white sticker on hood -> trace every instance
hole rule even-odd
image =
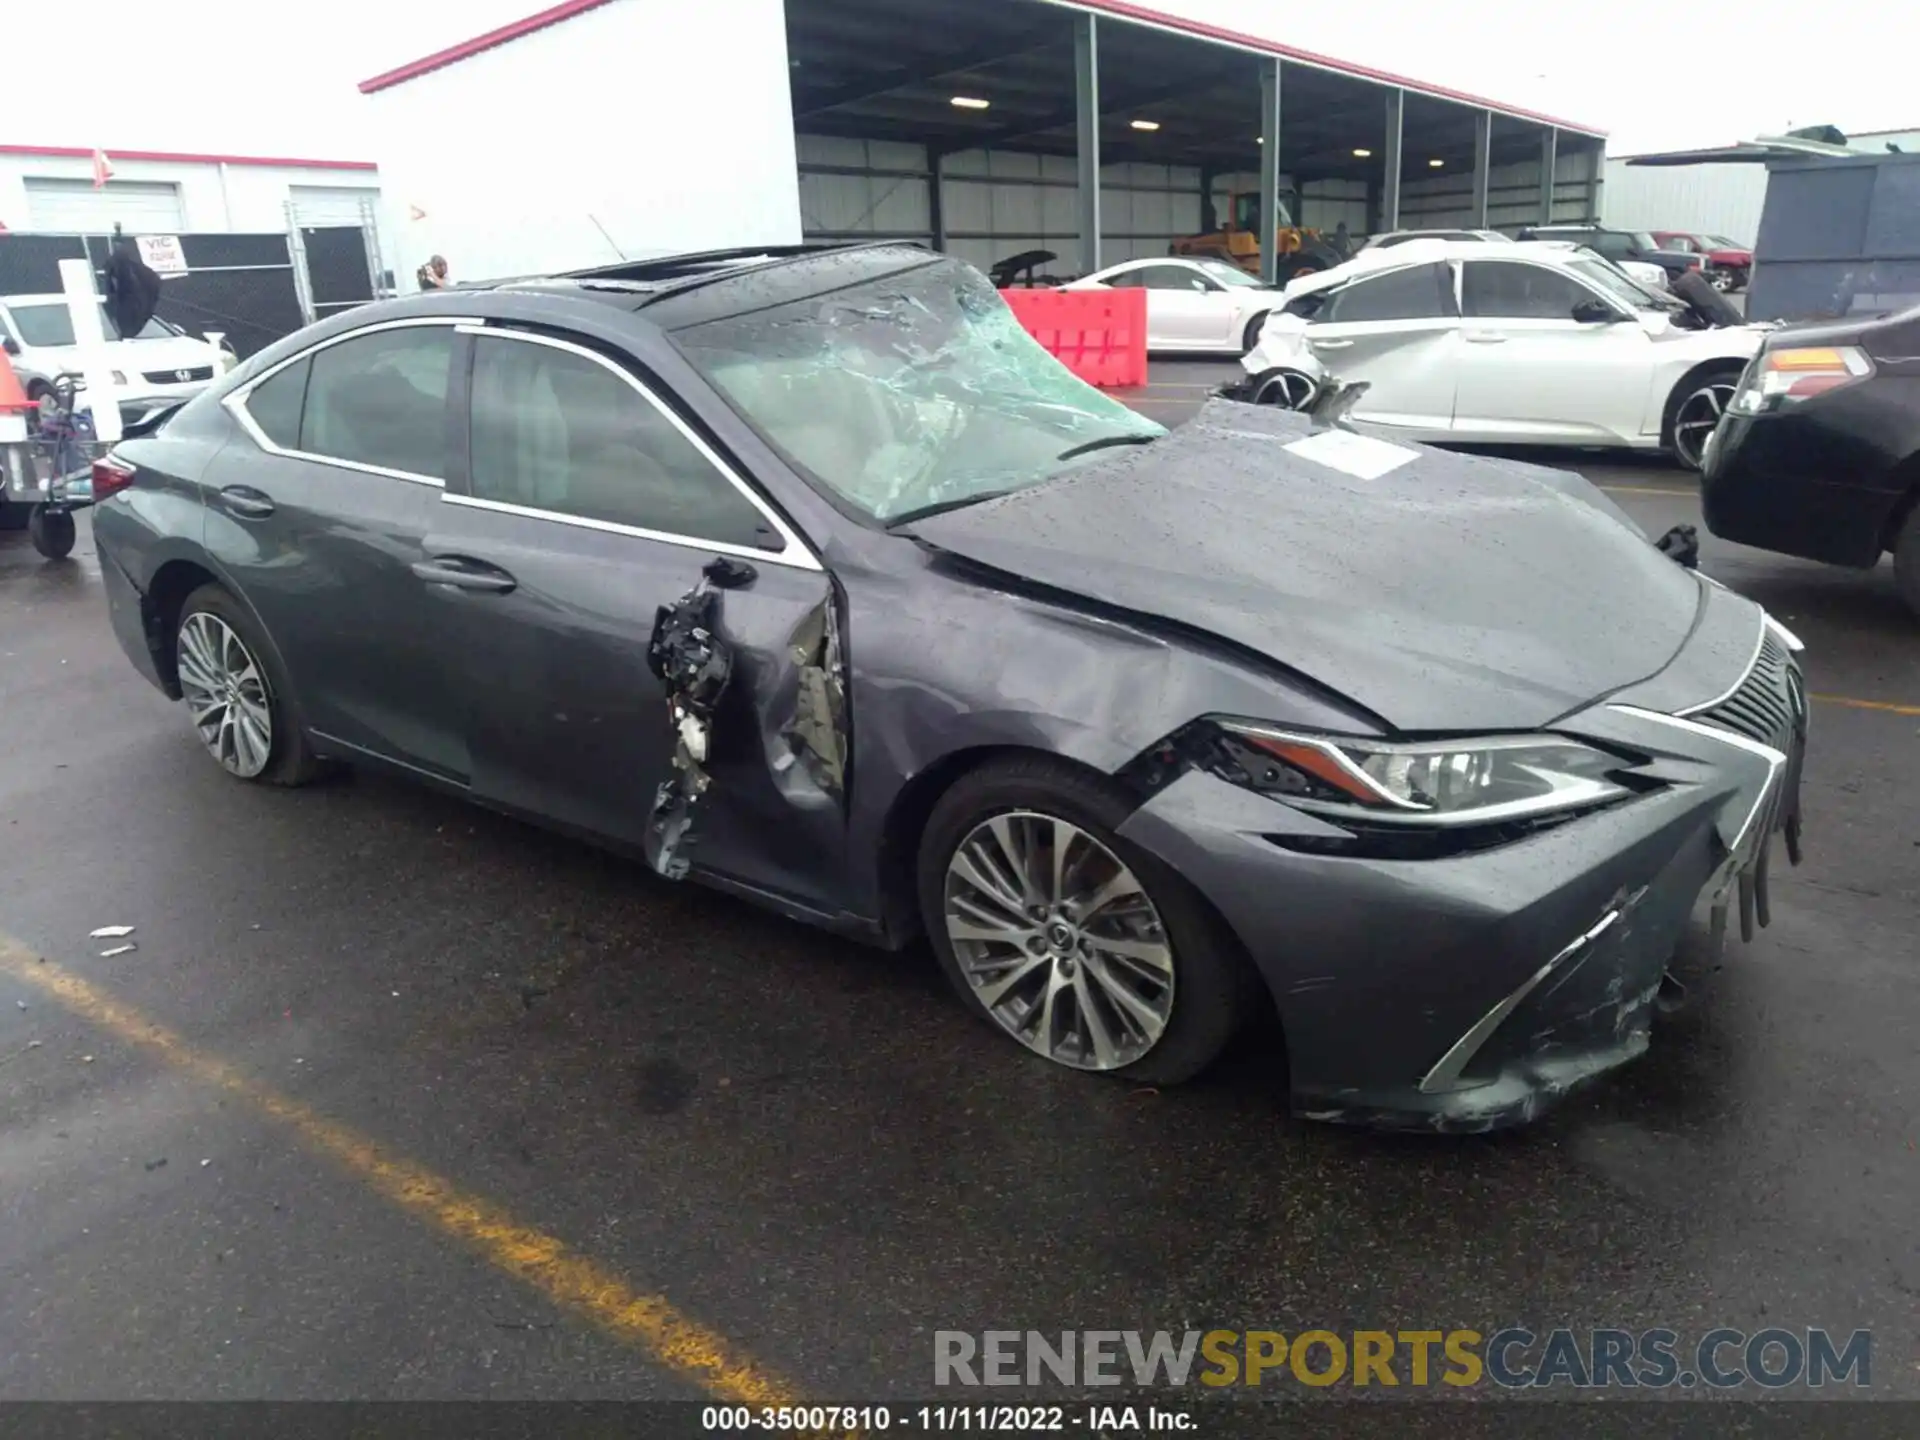
[[[1293,442],[1283,447],[1289,453],[1364,480],[1377,479],[1419,457],[1417,450],[1349,431],[1330,429]]]

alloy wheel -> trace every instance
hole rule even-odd
[[[1161,1039],[1170,1021],[1175,997],[1175,957],[1159,912],[1132,870],[1100,839],[1063,819],[1033,811],[1012,811],[982,820],[962,839],[948,862],[944,891],[944,919],[958,967],[977,1000],[1010,1035],[1036,1052],[1068,1067],[1096,1071],[1122,1068],[1140,1059]]]
[[[266,768],[272,753],[273,732],[270,696],[262,668],[235,631],[223,619],[207,611],[195,611],[182,622],[178,635],[177,670],[184,700],[201,741],[222,767],[241,779],[254,779]]]
[[[1673,447],[1676,455],[1687,467],[1698,470],[1702,467],[1705,446],[1737,388],[1731,379],[1714,380],[1696,390],[1683,401],[1676,413],[1673,431]]]
[[[1734,289],[1734,278],[1730,271],[1716,271],[1710,278],[1710,283],[1714,289],[1723,293],[1729,292]]]
[[[1303,410],[1312,401],[1316,387],[1309,377],[1297,371],[1283,370],[1275,374],[1263,384],[1255,397],[1256,403],[1272,405],[1291,410]]]

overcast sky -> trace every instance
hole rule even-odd
[[[1159,8],[1607,130],[1611,154],[1728,142],[1794,125],[1831,123],[1851,132],[1920,127],[1913,63],[1920,24],[1907,0],[1733,0],[1716,7],[1649,0],[1362,0],[1303,6],[1294,0],[1145,0]],[[355,87],[357,80],[541,8],[542,0],[328,0],[318,7],[275,0],[173,0],[157,12],[124,0],[59,0],[56,41],[16,55],[0,88],[0,140],[22,143],[378,159],[378,145]],[[677,0],[646,0],[668,11]],[[618,97],[608,96],[610,129]]]

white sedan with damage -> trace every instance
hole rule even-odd
[[[1065,285],[1063,289],[1142,289],[1146,290],[1148,350],[1163,352],[1222,352],[1243,355],[1257,340],[1266,317],[1285,302],[1286,294],[1229,262],[1213,258],[1153,257],[1113,265]]]
[[[1247,376],[1233,391],[1242,399],[1300,408],[1329,378],[1368,385],[1352,415],[1426,442],[1611,446],[1670,451],[1681,463],[1698,470],[1703,448],[1769,326],[1740,324],[1732,310],[1637,286],[1606,262],[1581,250],[1432,240],[1366,252],[1359,261],[1296,282],[1243,363]]]

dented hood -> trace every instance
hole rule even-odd
[[[1700,582],[1661,553],[1585,481],[1558,471],[1392,442],[1411,459],[1369,479],[1367,458],[1320,455],[1305,415],[1214,400],[1194,422],[1146,446],[1106,451],[1043,485],[915,522],[907,531],[937,550],[1110,607],[1208,632],[1333,688],[1402,731],[1467,732],[1533,728],[1665,668],[1686,640],[1700,604]]]

